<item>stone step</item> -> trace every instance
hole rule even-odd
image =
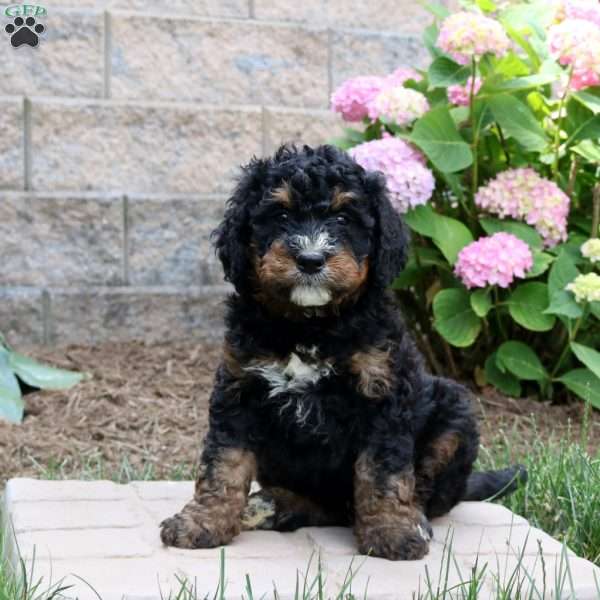
[[[50,288],[43,290],[37,288],[21,287],[16,288],[0,287],[0,321],[3,333],[14,346],[39,343],[58,345],[99,343],[103,341],[128,341],[138,339],[149,341],[159,341],[189,339],[217,342],[222,340],[224,301],[231,288],[227,284],[197,287],[102,287],[88,286],[77,288]]]
[[[428,555],[420,561],[396,562],[358,555],[352,531],[344,528],[305,528],[292,533],[244,532],[224,549],[225,582],[224,599],[248,597],[247,575],[251,582],[253,597],[272,598],[276,587],[280,598],[294,598],[296,585],[314,585],[318,562],[323,566],[323,597],[336,597],[351,570],[354,577],[351,588],[356,597],[366,596],[371,600],[408,600],[427,589],[427,579],[434,589],[445,580],[443,564],[450,564],[447,586],[454,586],[471,579],[473,567],[486,572],[477,600],[495,600],[497,586],[506,585],[516,568],[522,587],[520,597],[527,597],[533,581],[538,588],[537,598],[597,599],[596,577],[600,582],[600,569],[562,547],[560,543],[500,505],[484,503],[462,503],[445,517],[433,521],[434,538]],[[18,550],[35,579],[43,577],[42,588],[50,582],[73,586],[65,595],[85,600],[100,597],[104,600],[131,599],[156,600],[176,595],[184,580],[199,598],[213,597],[220,583],[221,549],[187,550],[162,547],[158,534],[159,521],[179,510],[192,496],[193,482],[135,482],[125,486],[103,481],[41,481],[15,478],[7,483],[2,510],[9,555],[16,566]],[[561,592],[555,590],[561,570],[564,583]],[[566,576],[565,561],[569,563],[570,577]],[[453,597],[463,597],[457,588]],[[547,593],[542,597],[544,580]],[[448,562],[449,542],[452,556]]]

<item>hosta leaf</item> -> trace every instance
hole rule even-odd
[[[531,247],[537,249],[541,249],[543,244],[542,239],[538,232],[533,228],[523,223],[517,221],[498,219],[488,217],[480,219],[480,223],[485,232],[489,235],[499,232],[506,232],[514,235],[526,243]]]
[[[487,382],[495,387],[500,391],[505,394],[512,397],[519,397],[521,394],[521,386],[519,381],[511,372],[502,372],[498,367],[496,363],[497,357],[497,353],[494,353],[489,356],[485,363],[485,374]]]
[[[451,85],[460,84],[464,84],[467,80],[471,71],[470,66],[460,65],[449,58],[444,56],[440,56],[431,63],[428,72],[428,78],[430,85],[434,88],[441,87],[446,88]]]
[[[4,347],[0,347],[0,419],[4,419],[14,423],[18,423],[22,420],[24,407],[23,399],[18,381],[13,372],[9,362],[9,353]]]
[[[529,330],[541,332],[551,330],[555,323],[555,316],[543,313],[548,307],[548,292],[547,285],[541,282],[531,282],[520,285],[516,288],[509,297],[507,301],[509,312],[513,319],[521,326]]]
[[[409,139],[423,151],[435,167],[442,172],[455,172],[469,167],[473,161],[473,156],[470,147],[461,136],[446,106],[441,106],[431,110],[416,122]]]
[[[485,317],[488,313],[492,306],[492,301],[491,299],[490,290],[483,289],[479,289],[474,292],[470,295],[470,303],[473,310],[478,317]]]
[[[514,97],[506,94],[490,97],[486,101],[495,119],[502,128],[507,136],[515,139],[525,150],[532,151],[541,151],[547,146],[548,140],[543,129],[534,115],[526,104]]]
[[[567,388],[583,399],[591,403],[595,408],[600,409],[600,379],[593,374],[589,369],[576,369],[566,373],[557,380],[562,382]]]
[[[507,341],[500,346],[497,352],[497,361],[503,365],[506,369],[521,379],[528,380],[543,381],[548,378],[548,374],[534,350],[530,348],[527,344],[517,341]]]
[[[443,290],[436,294],[433,302],[434,324],[437,331],[452,345],[458,347],[468,347],[476,340],[481,328],[481,321],[471,308],[469,295],[466,290],[457,288]]]
[[[80,382],[85,377],[84,374],[62,369],[56,368],[41,364],[30,358],[14,352],[9,353],[9,364],[15,374],[26,383],[33,387],[50,390],[58,390],[67,389]]]
[[[557,290],[553,295],[549,307],[544,312],[547,314],[551,314],[563,316],[573,319],[581,317],[583,313],[583,309],[581,307],[575,300],[572,294],[564,290]]]
[[[596,377],[600,378],[600,352],[592,348],[575,342],[571,342],[571,349],[575,355]]]

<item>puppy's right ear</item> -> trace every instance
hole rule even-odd
[[[249,248],[251,235],[250,224],[250,212],[259,202],[263,193],[263,179],[266,169],[265,160],[253,159],[248,165],[242,168],[243,173],[232,195],[228,200],[223,220],[212,234],[216,252],[223,266],[226,281],[231,282],[238,293],[242,293],[249,286],[249,275],[251,271],[251,261]]]

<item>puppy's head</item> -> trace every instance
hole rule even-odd
[[[385,288],[404,266],[408,241],[406,228],[388,200],[383,176],[363,169],[345,153],[331,146],[298,149],[284,145],[272,158],[254,160],[245,167],[239,183],[228,203],[224,219],[215,233],[216,248],[228,281],[232,282],[240,294],[251,294],[264,303],[284,309],[335,306],[354,301],[369,288]]]

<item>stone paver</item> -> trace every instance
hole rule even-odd
[[[594,576],[600,584],[600,570],[590,562],[563,551],[560,543],[501,506],[483,503],[462,503],[446,516],[433,522],[434,537],[429,554],[423,560],[401,563],[357,555],[353,533],[347,528],[305,528],[292,533],[244,532],[225,548],[225,598],[248,597],[246,574],[250,575],[253,598],[272,598],[275,586],[281,599],[294,598],[296,586],[314,585],[319,559],[326,579],[322,582],[325,597],[335,597],[351,572],[353,576],[352,592],[362,598],[367,585],[369,599],[411,600],[414,594],[439,585],[441,565],[447,556],[446,540],[451,540],[453,558],[446,586],[469,580],[475,563],[480,571],[485,565],[486,575],[478,599],[494,599],[497,591],[506,585],[515,569],[519,568],[523,594],[534,580],[540,592],[535,598],[572,598],[590,600],[599,598]],[[199,598],[212,597],[219,585],[221,549],[191,550],[163,548],[158,537],[158,523],[189,501],[193,488],[192,482],[137,482],[121,486],[110,482],[50,481],[15,479],[7,483],[2,509],[3,525],[11,543],[8,555],[16,562],[16,545],[29,570],[33,567],[33,577],[74,586],[65,593],[83,600],[97,598],[96,592],[105,600],[159,600],[180,589],[182,580]],[[557,572],[568,558],[574,590],[570,588],[569,577],[563,576],[562,591],[556,592]],[[544,549],[543,562],[538,554],[538,545]]]

